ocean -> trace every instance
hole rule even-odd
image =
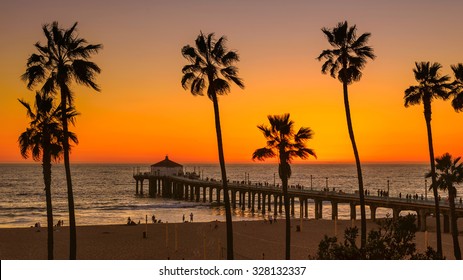
[[[170,222],[181,222],[183,214],[188,218],[190,213],[194,213],[194,221],[225,221],[224,208],[219,206],[212,206],[208,203],[200,203],[161,198],[142,197],[135,195],[135,181],[133,177],[134,170],[149,171],[148,164],[71,164],[75,203],[76,222],[77,226],[126,223],[128,217],[137,222],[143,222],[154,214],[158,220]],[[0,227],[29,227],[40,221],[42,226],[46,225],[46,211],[45,196],[41,164],[0,164]],[[430,167],[423,164],[362,164],[365,189],[369,190],[371,195],[376,195],[378,190],[386,190],[389,179],[390,196],[410,194],[425,195],[425,174]],[[322,189],[328,184],[328,188],[353,193],[358,187],[355,164],[293,164],[290,185],[302,185],[307,188]],[[252,182],[258,182],[279,183],[277,164],[254,163],[250,164],[227,164],[227,174],[230,181],[243,181],[247,177]],[[64,219],[64,226],[68,225],[67,195],[63,164],[55,164],[52,170],[52,193],[54,222]],[[186,172],[200,172],[202,177],[221,180],[219,164],[188,164],[183,166]],[[235,209],[232,213],[234,221],[264,219],[260,213],[253,214],[246,210]],[[349,219],[349,205],[339,205],[339,219]],[[331,208],[326,201],[327,206],[323,208],[323,218],[327,219],[331,218]],[[378,209],[376,217],[383,217],[393,213],[388,209]],[[309,204],[309,218],[314,218],[313,204]],[[299,207],[296,207],[296,217],[299,217]],[[427,195],[430,200],[433,193],[428,191]],[[441,197],[446,197],[446,193],[441,193]],[[369,217],[369,211],[367,206],[367,217]],[[428,179],[427,186],[431,183]]]

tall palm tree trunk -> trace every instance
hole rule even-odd
[[[343,82],[344,103],[349,134],[352,145],[356,163],[357,172],[359,187],[359,194],[361,217],[361,247],[362,253],[365,248],[366,244],[366,218],[365,203],[363,183],[363,179],[360,160],[355,140],[353,128],[351,118],[349,101],[348,96],[348,90],[347,83]]]
[[[65,169],[66,178],[67,186],[68,202],[69,216],[70,238],[70,244],[69,259],[74,260],[76,259],[76,246],[77,242],[76,233],[76,227],[74,207],[74,202],[72,185],[70,165],[69,152],[69,144],[68,140],[69,136],[67,114],[66,110],[67,106],[67,102],[66,94],[61,86],[61,95],[62,121],[64,138],[63,141],[63,153]]]
[[[291,226],[290,213],[290,209],[288,191],[288,178],[283,175],[281,179],[282,181],[282,185],[284,201],[286,229],[286,243],[285,258],[286,260],[290,260],[291,256],[290,257],[291,236],[290,228]]]
[[[230,203],[228,191],[228,185],[225,164],[223,148],[221,130],[219,109],[217,97],[215,93],[213,93],[212,98],[214,109],[216,132],[218,147],[219,160],[220,164],[224,194],[224,199],[226,218],[227,245],[227,260],[234,260],[233,243],[233,235],[232,220]]]
[[[432,137],[431,118],[431,107],[430,100],[424,100],[424,113],[426,122],[428,141],[429,152],[430,158],[431,168],[432,186],[434,198],[435,206],[436,229],[437,249],[438,256],[442,256],[442,244],[441,235],[440,214],[440,210],[438,194],[437,186],[436,181],[436,174],[434,158],[433,143]]]
[[[451,221],[453,245],[454,247],[454,255],[456,260],[461,260],[461,254],[458,237],[457,217],[456,216],[455,209],[456,187],[452,187],[448,189],[449,195],[449,202]]]
[[[54,257],[54,248],[53,225],[53,214],[52,210],[51,187],[51,158],[50,147],[45,143],[49,143],[49,137],[45,137],[43,151],[42,163],[44,184],[45,186],[46,201],[47,217],[47,234],[48,238],[47,242],[48,252],[48,259],[53,261]]]

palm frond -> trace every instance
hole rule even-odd
[[[303,142],[307,140],[312,139],[313,135],[313,131],[310,128],[306,127],[301,127],[295,135],[294,137],[294,141],[297,143]]]
[[[367,57],[371,59],[375,59],[376,57],[376,56],[372,47],[368,46],[362,46],[364,47],[357,48],[353,48],[353,50],[358,57],[362,57],[363,58]]]
[[[453,97],[452,102],[452,106],[455,110],[457,112],[462,112],[463,110],[463,63],[460,63],[456,65],[451,65],[451,68],[454,74],[454,80],[451,84],[450,95],[454,96]]]
[[[342,46],[349,42],[348,33],[348,25],[347,21],[343,21],[345,22],[339,22],[335,28],[333,28],[334,41],[336,42],[337,46]]]
[[[230,92],[230,87],[229,83],[225,80],[220,78],[216,78],[218,79],[213,80],[212,85],[213,88],[215,93],[219,95],[224,95]],[[209,96],[210,98],[212,97],[210,96]]]
[[[404,98],[405,102],[405,107],[412,105],[420,104],[421,102],[427,100],[429,103],[432,99],[436,98],[445,100],[448,99],[451,93],[452,85],[449,83],[450,77],[440,75],[439,71],[442,67],[439,63],[421,62],[415,62],[415,67],[413,71],[415,78],[418,83],[418,86],[411,86],[405,90],[405,94]]]
[[[201,71],[201,67],[199,65],[195,64],[188,64],[190,65],[185,65],[182,69],[182,73],[193,73]]]
[[[227,79],[233,81],[233,83],[237,85],[239,87],[243,89],[245,88],[245,87],[244,83],[242,79],[236,76],[225,76]]]
[[[31,136],[31,131],[28,127],[28,129],[22,133],[20,135],[18,139],[19,146],[20,150],[21,156],[26,159],[29,157],[29,150],[31,146],[30,142]]]
[[[190,73],[185,73],[182,78],[181,83],[183,88],[186,89],[189,87],[192,82],[196,77],[194,73],[188,72]]]
[[[264,125],[258,125],[257,128],[263,133],[265,138],[269,138],[271,135],[272,134],[270,128]]]
[[[239,62],[239,56],[236,52],[232,51],[230,51],[223,55],[223,57],[221,59],[222,64],[227,67],[233,64],[234,63]]]
[[[70,124],[75,125],[76,119],[77,116],[81,114],[73,107],[68,107],[65,109],[67,109],[66,113],[66,117],[69,123],[72,123]],[[56,114],[56,117],[58,118],[62,115],[60,114]],[[69,133],[71,133],[70,131]]]
[[[79,144],[78,138],[76,134],[73,132],[69,131],[68,134],[69,132],[69,140],[76,145]]]
[[[291,150],[288,151],[288,154],[290,159],[295,158],[306,159],[310,157],[308,156],[312,156],[316,158],[318,158],[317,157],[314,151],[311,149],[304,147],[300,147],[299,149]]]
[[[34,119],[35,118],[35,114],[33,113],[29,103],[28,103],[25,101],[21,99],[18,99],[19,102],[26,108],[26,112],[27,116],[31,119]]]
[[[322,51],[322,52],[316,59],[320,61],[320,60],[324,58],[324,59],[331,60],[333,56],[333,51],[329,49],[325,50]]]
[[[254,160],[256,159],[261,161],[267,158],[272,158],[276,156],[276,155],[273,150],[265,147],[263,148],[262,148],[255,150],[252,156],[253,161]]]
[[[33,53],[28,59],[26,65],[28,66],[40,64],[44,64],[45,60],[44,56],[40,54],[37,54]]]
[[[25,73],[20,77],[27,83],[28,89],[34,87],[43,82],[40,89],[41,96],[36,96],[36,106],[35,110],[40,113],[33,118],[30,123],[31,129],[35,130],[35,135],[31,143],[35,143],[35,147],[31,151],[33,158],[37,160],[40,156],[41,145],[53,145],[53,141],[57,142],[58,137],[56,134],[63,129],[63,122],[67,122],[74,123],[76,113],[67,112],[64,119],[60,119],[59,112],[59,108],[54,107],[52,96],[60,90],[61,96],[60,102],[66,111],[66,107],[73,108],[73,94],[71,87],[73,82],[90,87],[95,90],[99,91],[100,89],[95,80],[96,75],[100,73],[101,69],[94,63],[88,60],[92,54],[95,54],[104,47],[100,44],[88,44],[86,40],[79,37],[76,30],[77,22],[67,29],[60,28],[59,24],[55,21],[50,24],[44,24],[42,28],[46,41],[44,44],[38,42],[34,44],[36,51],[28,59],[26,65],[27,67]],[[49,141],[46,139],[50,139],[51,143],[41,143],[38,141]]]
[[[200,34],[195,41],[196,48],[200,54],[206,58],[206,60],[209,56],[210,55],[208,49],[205,36],[204,35],[201,31]],[[213,36],[213,34],[209,34],[208,36],[209,38]]]
[[[363,75],[361,71],[365,66],[367,59],[373,59],[376,57],[372,47],[366,45],[371,35],[370,33],[363,33],[357,39],[356,32],[357,30],[355,25],[349,27],[347,21],[337,23],[337,26],[332,29],[322,28],[322,31],[333,49],[329,49],[323,50],[317,58],[319,60],[325,60],[322,66],[322,73],[325,74],[329,73],[333,78],[337,78],[340,82],[349,84],[355,81],[359,81]]]
[[[75,59],[72,63],[72,73],[76,81],[81,84],[88,86],[92,88],[96,91],[100,91],[99,86],[94,82],[96,74],[100,74],[101,70],[94,62],[79,59]]]
[[[226,37],[224,36],[222,36],[215,42],[213,48],[211,48],[211,52],[212,56],[216,62],[220,63],[224,63],[222,59],[226,50],[225,46],[224,45],[226,41]]]
[[[321,29],[328,41],[333,47],[337,47],[337,43],[336,45],[333,34],[331,30],[326,28],[323,28]]]
[[[238,71],[238,68],[234,66],[227,66],[227,67],[220,69],[221,74],[225,76],[233,76],[237,75]]]
[[[50,152],[52,161],[57,162],[59,162],[63,155],[63,147],[59,143],[55,142],[51,144],[50,145]]]
[[[362,49],[364,47],[365,47],[368,42],[369,38],[371,37],[371,33],[367,32],[360,35],[357,39],[357,37],[352,38],[354,39],[351,45],[351,47],[355,52]]]
[[[187,45],[183,47],[181,51],[182,55],[191,62],[194,63],[198,57],[199,57],[194,48],[189,45]]]
[[[458,161],[462,158],[458,157],[454,159],[449,153],[446,153],[441,156],[435,159],[436,165],[437,187],[442,190],[449,190],[454,188],[454,184],[458,184],[463,182],[463,165]],[[430,177],[430,172],[426,175]]]
[[[85,59],[89,59],[92,55],[97,54],[102,48],[103,50],[103,45],[101,44],[95,44],[81,45],[86,42],[84,39],[80,39],[80,41],[78,42],[73,42],[76,46],[70,50],[69,49],[68,56],[71,58],[76,58],[81,59],[79,58]]]
[[[192,82],[190,87],[192,95],[203,95],[203,93],[205,86],[205,82],[204,78],[200,77],[195,77]]]
[[[29,89],[31,88],[44,79],[45,75],[45,70],[43,66],[41,65],[32,65],[26,69],[26,71],[21,77],[22,80],[27,82],[27,86]]]
[[[456,81],[463,82],[463,63],[459,63],[456,65],[451,65],[451,69],[453,70],[455,78]]]
[[[26,159],[30,154],[35,161],[39,161],[43,156],[44,151],[49,148],[58,143],[63,134],[63,129],[59,117],[59,107],[53,107],[53,97],[43,92],[36,92],[34,107],[30,105],[26,101],[20,100],[19,101],[26,109],[28,113],[27,115],[30,120],[29,127],[20,135],[18,139],[21,155]],[[71,119],[77,113],[73,111],[68,114]]]
[[[242,79],[237,76],[238,72],[238,68],[232,65],[240,59],[235,51],[228,51],[225,45],[226,39],[224,35],[216,41],[213,33],[207,34],[200,33],[195,41],[195,47],[187,45],[182,48],[182,55],[192,64],[186,65],[181,69],[183,74],[181,82],[182,86],[186,91],[188,88],[193,95],[202,95],[202,92],[207,89],[208,97],[212,100],[214,96],[227,94],[230,90],[230,85],[228,81],[230,81],[244,89],[244,83]]]
[[[278,157],[279,161],[279,170],[280,178],[289,178],[291,175],[291,171],[290,164],[293,158],[300,158],[305,159],[311,156],[317,157],[315,153],[312,149],[306,147],[306,141],[312,138],[312,131],[308,128],[303,127],[299,129],[297,133],[294,133],[294,123],[290,118],[290,114],[285,114],[281,115],[269,115],[267,116],[270,126],[262,125],[258,125],[257,127],[263,134],[266,139],[266,147],[256,150],[253,154],[253,159],[263,160],[266,158]]]
[[[406,91],[405,89],[405,94],[404,98],[405,104],[404,102],[405,107],[408,107],[412,105],[416,105],[421,104],[423,96],[422,92],[420,88],[416,86],[410,86]]]
[[[456,112],[463,112],[463,92],[459,92],[461,93],[455,95],[451,102],[452,106]]]
[[[57,87],[58,87],[57,82],[56,72],[52,72],[48,77],[43,85],[41,89],[41,91],[47,94],[52,93],[56,93]]]

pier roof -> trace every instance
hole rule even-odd
[[[152,165],[150,166],[153,167],[165,167],[170,168],[183,167],[183,166],[177,163],[170,160],[169,159],[167,155],[165,158],[165,159],[159,162]]]

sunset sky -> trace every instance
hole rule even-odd
[[[218,162],[212,102],[206,97],[195,97],[181,87],[181,69],[187,62],[179,52],[184,45],[193,43],[200,31],[228,36],[228,48],[238,52],[241,60],[237,65],[246,86],[244,90],[234,86],[230,94],[219,99],[226,162],[251,162],[252,151],[266,144],[256,125],[266,123],[268,114],[290,113],[297,126],[309,126],[315,133],[308,146],[316,151],[319,158],[306,161],[312,163],[353,162],[354,158],[348,135],[342,96],[342,84],[329,76],[321,74],[321,63],[315,59],[322,50],[330,47],[321,31],[322,27],[332,28],[339,22],[344,20],[357,25],[359,33],[373,33],[369,42],[378,58],[367,63],[362,80],[349,88],[352,117],[361,160],[365,162],[423,162],[429,160],[423,106],[404,108],[403,101],[404,90],[415,82],[412,70],[416,61],[440,62],[443,66],[442,74],[452,75],[450,65],[463,62],[461,18],[463,1],[272,1],[203,1],[87,1],[30,1],[0,1],[0,121],[0,162],[24,162],[19,153],[17,138],[27,127],[26,112],[16,99],[23,98],[32,102],[34,94],[19,77],[26,69],[25,64],[37,41],[46,42],[41,28],[42,24],[58,21],[62,27],[68,28],[77,20],[79,35],[90,42],[104,44],[103,50],[92,58],[103,70],[96,80],[103,90],[99,94],[81,86],[74,86],[77,110],[81,113],[73,130],[78,134],[80,144],[72,150],[71,162],[157,162],[166,155],[178,162]],[[447,151],[454,155],[463,155],[463,113],[455,113],[449,102],[435,101],[433,105],[433,135],[436,156]]]

